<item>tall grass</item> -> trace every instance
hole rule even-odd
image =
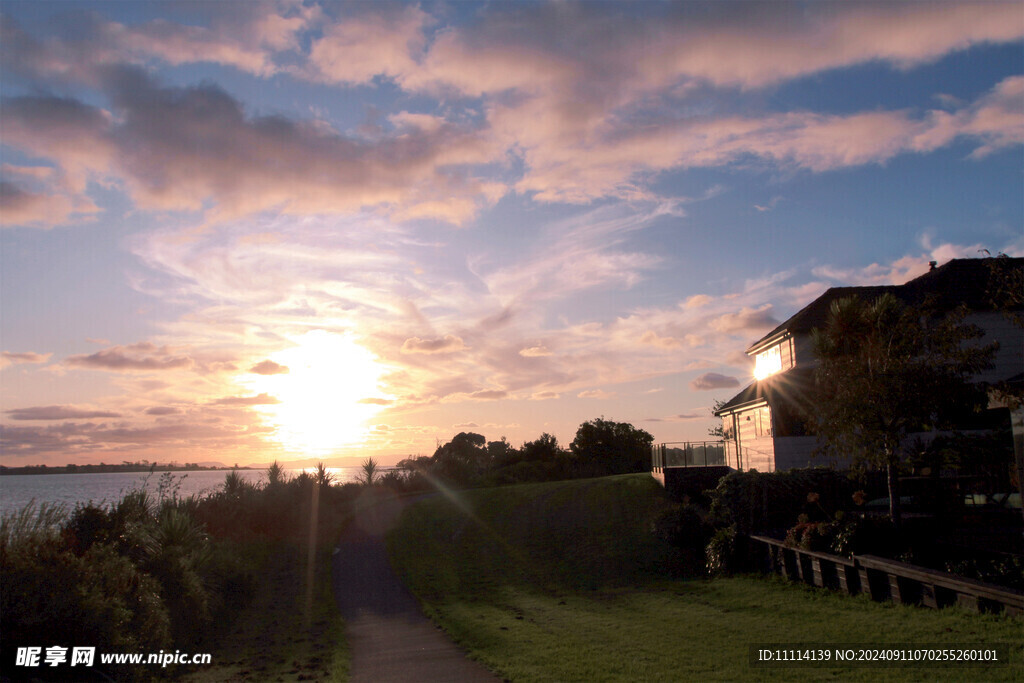
[[[67,509],[65,505],[44,503],[37,505],[34,499],[18,511],[4,514],[0,518],[0,552],[5,553],[17,546],[28,544],[37,544],[55,540],[59,534],[61,526],[67,518]]]

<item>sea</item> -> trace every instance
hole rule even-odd
[[[210,493],[223,486],[228,470],[192,470],[167,473],[157,472],[142,472],[6,475],[0,477],[0,514],[6,515],[17,512],[30,503],[64,504],[70,512],[76,505],[90,502],[107,505],[117,502],[129,491],[144,488],[157,497],[163,483],[165,494],[175,493],[181,497]],[[362,467],[327,467],[337,484],[356,481],[362,473]],[[261,469],[238,469],[238,474],[242,479],[256,483],[266,482],[266,471]],[[289,476],[296,476],[304,471],[313,472],[313,468],[285,470]],[[393,468],[381,467],[381,473]]]

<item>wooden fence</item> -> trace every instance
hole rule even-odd
[[[872,555],[861,555],[849,558],[787,546],[781,540],[760,536],[750,536],[750,550],[754,566],[763,571],[779,573],[789,579],[852,594],[867,593],[876,601],[890,600],[898,603],[917,604],[933,608],[939,608],[955,604],[976,612],[1004,612],[1011,615],[1024,615],[1024,592]]]

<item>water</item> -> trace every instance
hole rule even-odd
[[[156,496],[163,472],[150,473],[87,473],[65,474],[13,475],[0,476],[0,513],[5,514],[17,511],[34,499],[38,503],[64,503],[71,511],[77,504],[91,501],[98,504],[116,502],[128,491],[144,487]],[[203,495],[223,486],[228,470],[200,470],[170,473],[179,496]],[[328,468],[336,483],[355,481],[362,473],[361,467]],[[266,470],[237,470],[243,480],[254,482],[266,482]],[[303,469],[285,470],[291,477],[300,474]]]

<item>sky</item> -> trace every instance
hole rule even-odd
[[[423,2],[3,2],[0,9],[0,465],[149,461],[244,463],[373,457],[384,464],[432,451],[462,430],[520,445],[548,432],[567,447],[581,422],[599,417],[630,423],[662,442],[708,439],[713,401],[729,399],[753,379],[748,345],[832,286],[902,283],[951,258],[1024,253],[1024,12],[1017,2]]]

